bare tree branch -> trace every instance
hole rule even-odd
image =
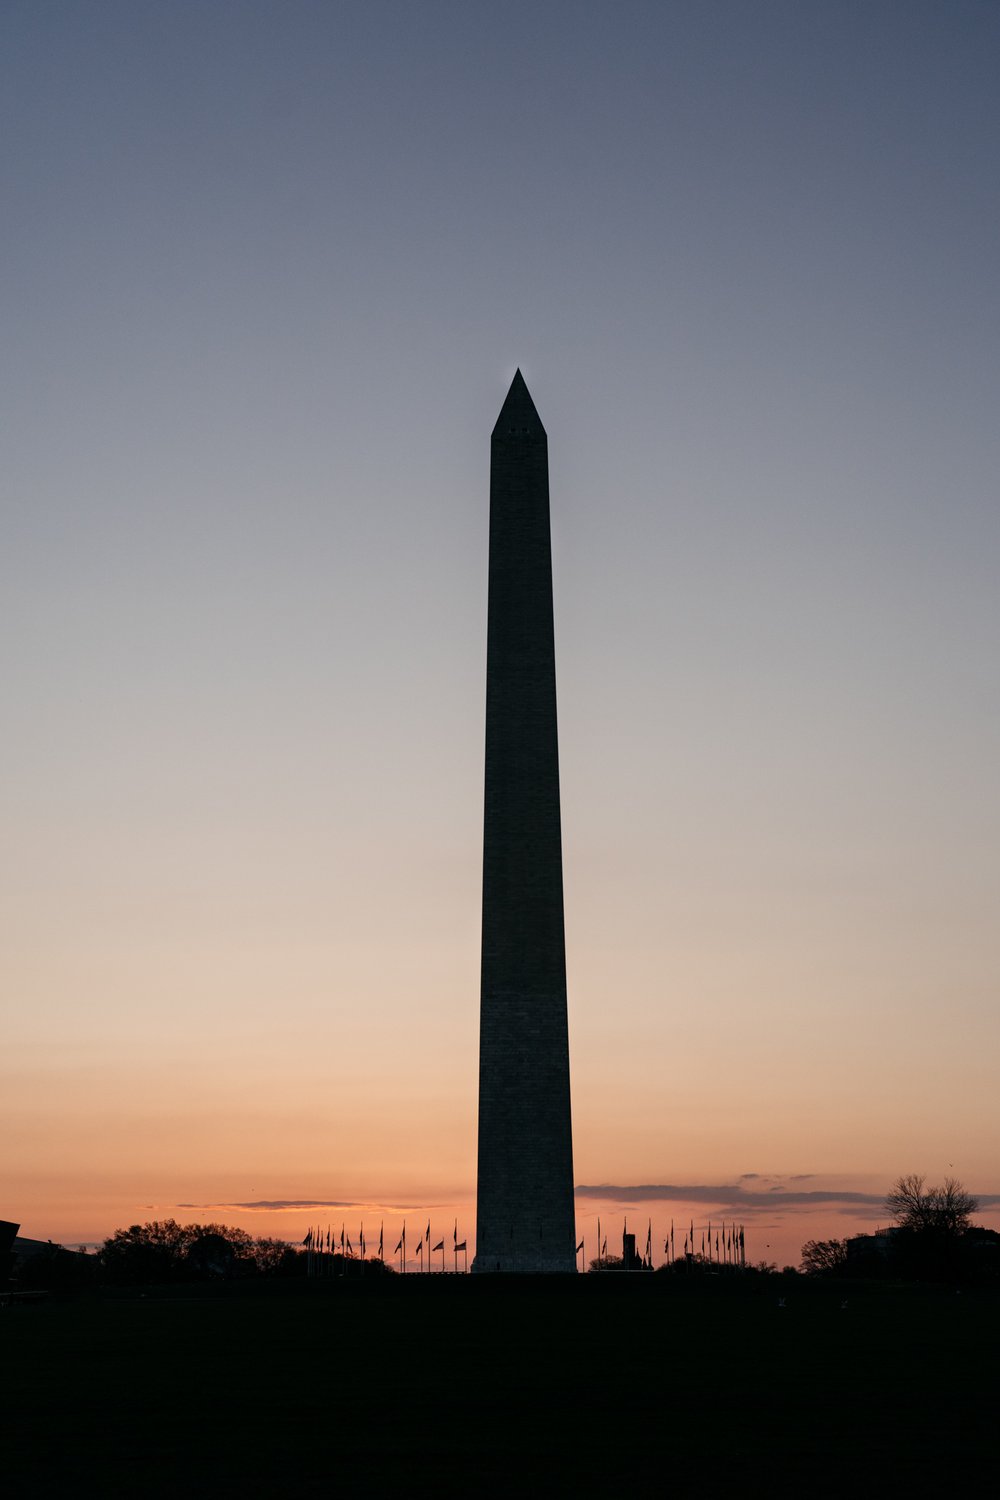
[[[925,1188],[925,1178],[919,1174],[909,1174],[899,1178],[886,1197],[886,1208],[900,1227],[915,1231],[931,1231],[951,1235],[961,1234],[968,1228],[972,1214],[979,1208],[978,1200],[955,1178],[945,1178],[942,1185]]]

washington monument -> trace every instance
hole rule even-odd
[[[515,375],[492,434],[491,455],[477,1219],[476,1272],[574,1272],[575,1239],[549,501],[546,434],[519,370]]]

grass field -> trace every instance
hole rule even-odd
[[[997,1492],[1000,1297],[985,1293],[886,1287],[839,1287],[775,1276],[747,1288],[707,1280],[695,1287],[660,1277],[610,1276],[541,1281],[412,1276],[379,1283],[265,1283],[98,1295],[0,1311],[3,1447],[0,1469],[10,1494],[62,1490],[109,1495],[328,1495],[357,1482],[377,1494],[392,1484],[449,1493],[516,1487],[520,1494],[594,1484],[632,1489],[648,1479],[659,1491],[693,1483],[699,1495],[838,1494],[892,1482],[920,1496],[974,1483]]]

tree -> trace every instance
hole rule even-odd
[[[823,1241],[811,1240],[803,1245],[801,1251],[801,1268],[804,1273],[816,1275],[835,1275],[842,1271],[847,1261],[847,1240],[832,1239]]]
[[[292,1256],[294,1262],[294,1253],[289,1245],[283,1240],[265,1237],[256,1237],[253,1241],[252,1253],[259,1274],[266,1276],[281,1274],[286,1269],[288,1256]]]
[[[622,1256],[606,1255],[590,1261],[588,1269],[592,1272],[613,1271],[620,1271],[624,1269],[624,1261]]]
[[[910,1174],[898,1178],[886,1198],[886,1207],[900,1228],[916,1232],[933,1233],[939,1236],[954,1237],[961,1235],[970,1227],[971,1217],[979,1208],[978,1200],[955,1179],[946,1177],[942,1185],[925,1188],[925,1178],[919,1174]]]
[[[262,1270],[257,1254],[257,1243],[246,1230],[219,1223],[187,1226],[193,1237],[186,1254],[188,1268],[199,1277],[208,1279],[254,1276]]]
[[[201,1226],[182,1226],[172,1219],[153,1221],[119,1230],[104,1242],[100,1254],[101,1266],[107,1281],[134,1284],[173,1280],[181,1273],[188,1248],[197,1234],[201,1232]]]
[[[210,1226],[191,1241],[185,1255],[186,1270],[198,1279],[227,1279],[236,1274],[241,1259],[236,1246],[228,1235],[219,1233],[216,1226]],[[245,1256],[243,1265],[255,1270],[254,1262]]]
[[[153,1221],[119,1230],[103,1244],[100,1259],[104,1279],[110,1282],[132,1284],[238,1277],[274,1274],[289,1247],[278,1241],[254,1238],[243,1229],[216,1223],[181,1225],[171,1220]]]

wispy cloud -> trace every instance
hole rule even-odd
[[[390,1214],[401,1214],[434,1210],[441,1207],[450,1207],[450,1204],[430,1204],[424,1203],[388,1204],[370,1200],[277,1199],[273,1200],[256,1200],[249,1202],[212,1202],[204,1203],[182,1202],[174,1206],[180,1209],[199,1211],[253,1213],[299,1213],[332,1209],[347,1210],[361,1209]]]
[[[731,1184],[673,1184],[669,1183],[626,1185],[614,1184],[578,1185],[575,1190],[577,1198],[603,1199],[623,1204],[634,1204],[663,1201],[703,1204],[751,1217],[755,1214],[773,1214],[776,1210],[805,1211],[812,1209],[826,1209],[859,1218],[886,1218],[885,1194],[837,1188],[812,1188],[790,1187],[785,1184],[811,1180],[816,1174],[801,1174],[771,1182],[768,1187],[746,1187],[745,1183],[768,1181],[753,1173],[747,1173]],[[976,1194],[981,1209],[988,1210],[1000,1204],[1000,1194]]]
[[[838,1189],[790,1189],[780,1182],[764,1188],[748,1188],[743,1185],[745,1177],[735,1183],[725,1184],[651,1184],[629,1185],[608,1184],[576,1186],[577,1197],[608,1198],[633,1202],[666,1200],[710,1204],[741,1209],[747,1211],[760,1210],[772,1212],[778,1202],[787,1207],[820,1207],[838,1203],[863,1208],[884,1205],[884,1195]]]
[[[719,1184],[691,1184],[687,1182],[645,1182],[631,1185],[604,1183],[577,1187],[576,1199],[611,1199],[616,1203],[700,1203],[750,1218],[758,1214],[772,1215],[776,1211],[793,1211],[804,1212],[808,1209],[827,1209],[861,1218],[885,1218],[885,1193],[859,1193],[841,1188],[790,1188],[779,1181],[769,1187],[744,1187],[749,1182],[762,1182],[758,1173],[746,1173],[738,1181]]]
[[[215,1202],[203,1203],[183,1202],[176,1204],[178,1208],[199,1211],[214,1211],[225,1210],[247,1212],[295,1212],[325,1208],[347,1208],[355,1206],[350,1200],[326,1200],[307,1199],[303,1200],[259,1200],[252,1202]]]

